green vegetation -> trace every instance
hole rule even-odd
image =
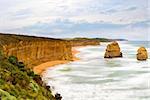
[[[7,58],[3,56],[1,52],[0,53],[0,100],[56,100],[52,94],[50,90],[50,86],[46,86],[46,84],[44,84],[40,76],[35,74],[31,69],[26,68],[26,67],[23,62],[19,62],[17,58],[13,56],[11,56]]]
[[[100,41],[101,42],[111,42],[112,40],[105,38],[93,38]]]
[[[8,59],[9,62],[15,65],[19,62],[18,61],[17,57],[13,56],[10,56]]]
[[[89,38],[81,37],[78,37],[74,38],[67,38],[63,40],[67,40],[75,41],[86,40],[96,40],[100,42],[106,42],[119,41],[128,41],[125,39],[115,39],[101,38]]]

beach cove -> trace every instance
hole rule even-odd
[[[51,67],[56,67],[56,65],[65,64],[70,62],[71,61],[63,60],[58,60],[54,61],[50,61],[45,63],[43,63],[39,65],[34,67],[33,71],[38,74],[42,75],[43,72],[47,69]],[[80,47],[72,47],[72,53],[73,57],[72,61],[76,61],[80,60],[80,59],[76,57],[76,53],[77,54],[80,52],[76,49],[78,48],[82,48]]]

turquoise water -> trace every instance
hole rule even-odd
[[[43,80],[48,84],[55,87],[52,89],[56,92],[58,92],[63,96],[63,100],[150,100],[150,58],[146,61],[137,61],[136,58],[136,52],[139,46],[145,46],[147,49],[149,53],[149,58],[150,56],[150,47],[149,42],[145,42],[133,41],[131,42],[119,42],[121,49],[123,53],[123,58],[105,59],[103,58],[107,43],[103,43],[99,46],[89,46],[77,49],[81,52],[75,56],[79,57],[81,59],[80,61],[72,62],[52,68],[48,69],[44,74],[43,76]]]

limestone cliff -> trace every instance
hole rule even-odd
[[[147,51],[145,47],[140,47],[137,51],[137,60],[143,61],[141,60],[147,60],[148,59],[148,55]]]
[[[122,57],[122,53],[120,49],[119,44],[115,41],[113,42],[112,43],[107,45],[106,51],[104,57],[105,58],[109,58]]]
[[[58,39],[46,38],[40,37],[26,36],[12,35],[4,34],[0,34],[0,47],[6,56],[11,56],[11,55],[15,56],[20,60],[24,62],[25,62],[25,64],[32,67],[39,64],[49,61],[60,60],[72,60],[73,57],[72,56],[71,45],[69,41],[65,40]]]
[[[23,62],[28,66],[32,68],[32,67],[49,61],[62,60],[72,61],[73,59],[72,51],[72,47],[77,46],[95,45],[99,45],[100,43],[100,41],[95,39],[82,38],[68,39],[57,39],[41,37],[27,36],[22,35],[4,34],[0,33],[0,48],[6,56],[16,56],[19,60]]]

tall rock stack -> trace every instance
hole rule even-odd
[[[122,57],[122,52],[120,50],[119,44],[115,41],[113,42],[112,43],[107,45],[106,51],[104,57],[105,58],[111,58]]]
[[[140,47],[137,51],[137,60],[144,61],[142,60],[147,60],[148,58],[148,54],[146,49],[144,48],[146,47]]]

